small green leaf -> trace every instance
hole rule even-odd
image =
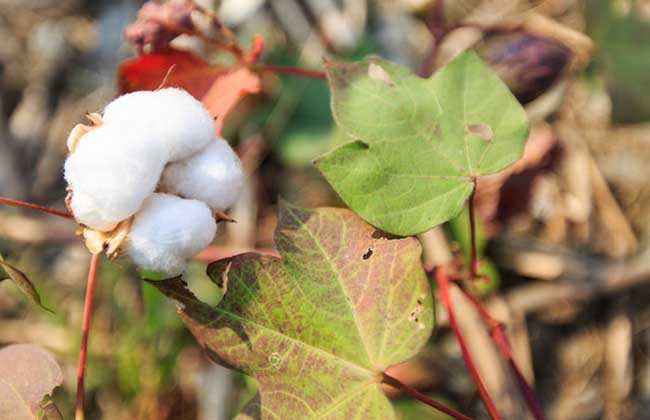
[[[38,415],[39,420],[64,420],[64,419],[58,408],[54,402],[50,400],[43,402],[40,408]]]
[[[448,220],[459,212],[472,191],[474,177],[499,171],[516,161],[521,155],[528,132],[527,119],[524,110],[502,81],[472,52],[465,52],[428,79],[421,79],[399,65],[377,58],[351,63],[329,62],[327,68],[332,96],[332,109],[336,122],[352,141],[336,148],[316,161],[316,165],[347,205],[373,225],[394,234],[410,235],[422,232]]]
[[[21,271],[6,262],[0,254],[0,267],[6,274],[6,278],[0,272],[0,282],[9,279],[31,300],[43,309],[49,312],[53,313],[53,311],[42,304],[40,296],[30,279]]]
[[[428,339],[433,328],[433,302],[425,274],[420,263],[421,248],[415,238],[390,239],[347,209],[300,209],[282,203],[275,240],[282,259],[250,253],[212,263],[208,269],[209,276],[225,293],[222,301],[214,308],[197,300],[179,279],[150,282],[162,292],[185,304],[181,314],[187,326],[216,362],[255,377],[259,385],[259,394],[244,408],[244,415],[254,418],[345,418],[394,419],[395,414],[380,385],[382,371],[415,355]]]

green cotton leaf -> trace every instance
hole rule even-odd
[[[49,400],[44,403],[40,408],[37,418],[40,420],[64,420],[62,415],[53,401]]]
[[[6,262],[0,254],[0,269],[2,269],[6,275],[6,278],[0,271],[0,283],[4,280],[10,280],[31,300],[43,309],[49,312],[53,313],[53,311],[43,305],[39,294],[30,279],[21,271]]]
[[[242,418],[344,418],[389,419],[396,418],[391,405],[381,389],[381,371],[414,356],[430,337],[434,321],[432,296],[420,261],[421,247],[415,238],[393,239],[369,225],[349,210],[328,208],[312,210],[296,208],[282,203],[275,238],[282,259],[250,253],[212,263],[208,268],[209,277],[224,291],[224,297],[215,308],[197,300],[179,279],[150,282],[166,294],[184,304],[181,315],[185,323],[214,361],[252,376],[258,381],[259,393],[243,410]]]
[[[15,344],[0,349],[0,419],[25,420],[31,420],[38,418],[56,419],[54,410],[47,402],[42,406],[43,400],[47,395],[51,395],[54,389],[63,383],[63,372],[52,355],[47,351],[37,346],[29,344]]]
[[[397,64],[377,58],[350,63],[330,62],[326,65],[332,96],[332,109],[337,124],[352,140],[316,160],[315,164],[346,204],[371,224],[392,234],[411,235],[425,231],[452,218],[461,210],[473,187],[472,178],[500,171],[520,158],[529,130],[524,110],[502,81],[472,52],[465,52],[428,79],[421,79]]]

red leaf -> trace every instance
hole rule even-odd
[[[260,88],[260,80],[258,75],[243,67],[217,78],[202,99],[204,106],[209,110],[210,114],[216,117],[215,124],[215,130],[218,135],[221,132],[225,118],[238,102],[242,98],[249,94],[254,94],[259,92]]]
[[[163,81],[165,86],[181,87],[200,100],[216,79],[227,71],[225,67],[211,65],[202,58],[189,52],[180,50],[171,49],[167,51],[142,55],[135,59],[122,63],[118,70],[118,81],[121,94],[139,90],[154,90],[160,87]]]
[[[163,81],[166,87],[172,86],[183,88],[196,98],[202,101],[211,114],[216,117],[215,126],[216,133],[220,134],[226,116],[235,106],[240,99],[249,94],[259,93],[260,87],[260,80],[257,74],[244,67],[236,68],[229,68],[217,65],[212,65],[200,57],[186,51],[170,49],[164,52],[146,54],[124,63],[119,67],[118,74],[119,85],[121,93],[125,93],[140,90],[154,90],[160,88]]]

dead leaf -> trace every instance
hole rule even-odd
[[[48,312],[54,312],[43,305],[39,294],[31,281],[26,274],[6,262],[0,254],[0,267],[5,272],[7,277],[3,278],[2,274],[0,274],[0,282],[9,279],[26,295],[35,303]]]
[[[55,413],[56,409],[51,407],[49,402],[42,406],[43,398],[52,393],[53,389],[63,384],[63,373],[53,356],[47,351],[37,346],[29,344],[15,344],[0,349],[0,418],[16,420],[31,420],[35,419],[39,411],[43,409],[47,419],[56,419]]]

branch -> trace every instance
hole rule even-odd
[[[438,266],[435,271],[435,276],[438,286],[441,300],[447,311],[451,329],[454,333],[459,344],[466,364],[470,373],[473,378],[486,408],[492,420],[500,420],[501,418],[482,380],[473,360],[456,319],[452,306],[449,290],[449,279],[445,266]]]
[[[0,197],[0,203],[14,206],[19,207],[27,208],[62,217],[69,218],[73,218],[72,213],[63,210],[59,210],[48,207],[35,204],[27,202],[16,200],[4,197]]]
[[[531,412],[536,420],[545,420],[546,418],[539,402],[537,399],[533,390],[524,377],[516,363],[513,357],[511,348],[504,330],[502,324],[493,318],[481,301],[466,288],[462,283],[458,283],[461,290],[474,306],[488,328],[490,336],[499,349],[504,358],[507,362],[511,371],[515,377],[520,392]]]
[[[75,415],[75,420],[84,420],[84,381],[88,339],[90,322],[93,302],[93,295],[97,271],[99,264],[100,254],[92,254],[88,275],[86,292],[82,323],[82,331],[79,358],[76,398]]]
[[[382,373],[382,382],[395,388],[401,390],[405,393],[434,408],[458,420],[472,420],[472,418],[465,415],[421,393],[415,389],[401,382],[395,378],[385,373]]]
[[[638,253],[625,259],[612,260],[555,245],[552,248],[546,244],[522,238],[515,235],[506,235],[499,239],[493,248],[495,252],[494,258],[499,265],[526,277],[546,279],[553,281],[530,282],[507,291],[504,296],[512,311],[521,314],[530,314],[537,313],[561,302],[583,302],[601,296],[648,284],[650,280],[650,249]]]
[[[461,290],[473,305],[487,326],[491,337],[510,367],[511,371],[515,377],[520,392],[525,401],[536,420],[545,420],[545,416],[532,388],[525,379],[519,368],[513,358],[511,349],[502,325],[492,317],[486,309],[481,301],[464,286],[462,282],[458,282]],[[475,205],[476,179],[473,179],[474,187],[470,196],[469,201],[470,239],[471,246],[470,255],[469,277],[470,281],[479,278],[486,280],[490,278],[486,275],[478,273],[479,262],[477,256],[476,246]]]

